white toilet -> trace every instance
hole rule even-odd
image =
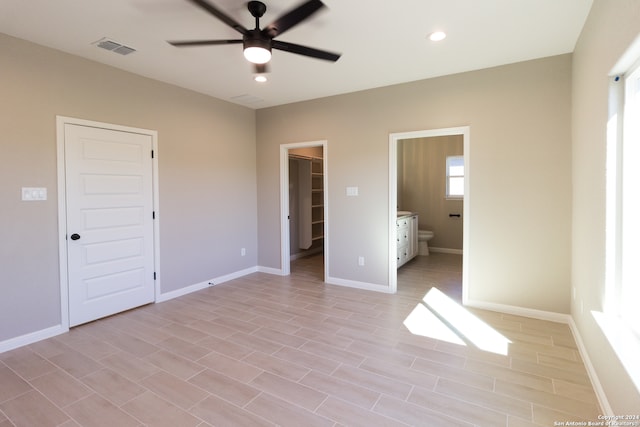
[[[425,256],[429,255],[428,241],[432,239],[434,235],[433,231],[425,230],[418,230],[418,255]]]

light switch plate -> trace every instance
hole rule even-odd
[[[42,187],[22,187],[22,201],[38,201],[47,200],[47,189]]]
[[[358,187],[346,187],[346,195],[349,196],[358,196]]]

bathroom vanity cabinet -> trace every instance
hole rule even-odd
[[[397,231],[397,267],[400,267],[415,257],[418,253],[418,214],[410,214],[408,215],[399,216],[396,221]]]

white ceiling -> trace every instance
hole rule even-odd
[[[593,0],[323,0],[327,7],[276,39],[342,53],[342,57],[335,63],[274,50],[267,83],[254,82],[252,66],[243,58],[241,45],[177,48],[168,44],[166,40],[241,38],[238,33],[187,0],[0,0],[0,32],[252,108],[261,108],[345,93],[572,52]],[[254,28],[254,21],[247,10],[245,0],[209,0],[247,28]],[[264,0],[268,9],[260,24],[264,26],[299,4],[302,0]],[[93,43],[104,36],[136,49],[135,53],[124,56],[96,47]],[[445,30],[449,36],[443,41],[436,43],[429,41],[427,35],[436,30]]]

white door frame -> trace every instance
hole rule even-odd
[[[323,163],[324,231],[324,243],[323,247],[324,267],[324,281],[328,278],[329,264],[328,260],[329,232],[328,197],[328,177],[327,173],[328,149],[328,140],[313,141],[284,144],[280,144],[280,206],[281,228],[281,275],[285,276],[290,274],[290,241],[289,218],[289,150],[297,148],[316,147],[321,146],[323,149]]]
[[[67,229],[66,190],[65,143],[65,135],[64,128],[66,124],[92,127],[125,132],[136,133],[150,136],[152,141],[152,147],[154,155],[152,159],[153,201],[153,208],[155,215],[153,230],[155,286],[155,294],[154,301],[158,300],[160,293],[159,217],[158,162],[157,131],[118,125],[81,119],[62,116],[56,116],[57,140],[57,165],[58,223],[60,287],[61,326],[64,331],[69,331],[69,303],[68,276]]]
[[[469,251],[469,236],[470,188],[470,126],[456,127],[396,133],[390,134],[389,139],[389,227],[389,291],[394,294],[397,290],[397,232],[396,228],[397,208],[397,152],[399,140],[454,135],[463,135],[464,169],[465,176],[464,183],[463,214],[463,249],[462,294],[463,305],[467,303],[469,294],[469,279],[468,275]]]

